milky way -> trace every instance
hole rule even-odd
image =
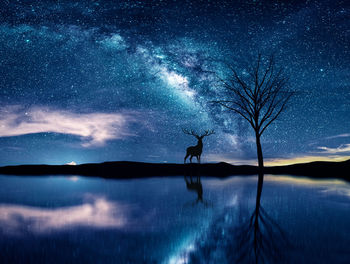
[[[255,60],[258,53],[275,55],[277,65],[283,68],[290,77],[289,86],[298,92],[284,113],[263,135],[263,150],[267,161],[326,159],[336,159],[348,157],[350,153],[350,6],[348,1],[240,1],[127,1],[60,1],[5,1],[0,6],[0,164],[46,163],[51,164],[98,162],[109,160],[129,160],[153,162],[182,162],[186,147],[195,144],[196,140],[182,133],[182,128],[198,130],[215,129],[216,134],[204,139],[203,161],[211,162],[224,160],[234,163],[255,163],[256,153],[251,127],[236,115],[212,105],[211,101],[223,97],[223,88],[218,84],[217,75],[226,78],[228,73],[224,60],[244,73],[244,67]]]

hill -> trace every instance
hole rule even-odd
[[[97,176],[107,178],[127,179],[130,178],[142,178],[156,176],[166,176],[193,175],[220,177],[225,177],[233,175],[253,175],[258,173],[258,168],[255,166],[243,165],[237,166],[222,162],[218,163],[192,164],[145,163],[140,162],[116,161],[118,162],[112,162],[96,163],[76,165],[28,165],[8,166],[0,167],[0,174],[15,175],[68,175]],[[284,174],[305,176],[321,178],[337,178],[350,179],[349,175],[350,169],[350,160],[341,162],[315,162],[283,166],[265,167],[264,174]]]

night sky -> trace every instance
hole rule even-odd
[[[253,131],[246,122],[233,113],[212,104],[211,101],[222,98],[224,88],[219,85],[216,74],[224,78],[229,76],[224,60],[244,74],[244,67],[255,61],[259,52],[265,55],[275,54],[277,66],[281,66],[290,77],[289,87],[297,91],[286,111],[262,135],[262,145],[266,164],[318,160],[342,160],[350,157],[350,2],[345,0],[303,1],[263,1],[257,0],[213,1],[25,1],[6,0],[0,3],[0,165],[21,164],[63,164],[71,162],[79,163],[125,160],[152,162],[183,162],[186,147],[196,144],[196,138],[183,134],[182,128],[194,129],[198,132],[215,128],[216,134],[204,139],[203,162],[227,161],[236,164],[256,164],[256,151]]]

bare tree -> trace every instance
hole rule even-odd
[[[256,138],[257,153],[259,169],[262,170],[264,165],[263,160],[263,156],[260,137],[270,124],[277,119],[280,114],[285,110],[287,104],[294,93],[288,86],[289,79],[284,72],[282,68],[276,68],[274,57],[270,56],[265,61],[259,53],[256,63],[243,74],[239,74],[231,65],[226,65],[231,72],[229,77],[226,79],[219,78],[222,86],[227,90],[228,94],[225,99],[212,101],[230,110],[244,118],[251,126],[254,130]]]

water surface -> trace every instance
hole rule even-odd
[[[350,263],[350,184],[340,180],[315,180],[304,178],[265,175],[262,181],[258,182],[258,176],[231,177],[226,179],[177,177],[127,180],[114,180],[72,176],[68,177],[61,176],[35,177],[0,176],[0,263],[203,263],[281,263]]]

